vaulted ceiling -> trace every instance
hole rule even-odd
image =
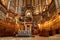
[[[39,23],[43,21],[49,20],[55,13],[53,13],[55,11],[56,7],[54,7],[55,5],[54,1],[51,0],[0,0],[0,4],[1,6],[0,7],[2,7],[1,10],[4,11],[5,13],[6,13],[6,10],[13,10],[11,11],[12,13],[23,13],[24,14],[26,12],[25,10],[28,10],[29,8],[32,9],[33,12],[33,15],[35,15],[35,16],[33,16],[34,19],[33,19],[35,22]],[[3,4],[1,5],[1,3]],[[4,9],[5,9],[5,12]],[[53,6],[51,7],[51,6]],[[6,9],[6,8],[8,8]],[[53,10],[51,11],[51,10]],[[4,6],[3,5],[4,5]],[[54,8],[53,8],[54,7]],[[53,11],[53,12],[52,12]],[[37,19],[37,20],[36,19]]]

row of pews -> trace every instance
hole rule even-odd
[[[58,34],[60,34],[60,15],[57,14],[55,18],[56,19],[52,19],[44,23],[39,25],[38,28],[34,28],[32,34],[33,32],[33,35],[46,36],[44,37],[52,36]]]
[[[15,36],[18,31],[19,28],[23,26],[21,25],[19,25],[19,27],[14,23],[10,23],[6,21],[2,20],[0,20],[0,36]]]

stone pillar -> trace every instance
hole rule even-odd
[[[26,2],[26,0],[23,0],[23,5],[25,8]]]
[[[19,12],[18,11],[18,4],[19,6],[18,0],[16,0],[16,6],[15,13]]]
[[[32,6],[36,7],[35,6],[35,0],[32,0]]]
[[[43,1],[40,0],[39,3],[40,9],[39,7],[39,12],[42,13],[42,3],[41,2]]]
[[[10,1],[12,0],[9,0],[8,3],[7,9],[9,10],[10,6]]]
[[[19,17],[19,16],[18,14],[15,18],[16,24],[19,28],[19,22],[18,24],[19,19],[18,21]]]

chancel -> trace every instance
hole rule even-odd
[[[24,36],[25,37],[26,36],[30,36],[28,37],[35,36],[46,36],[44,37],[52,36],[58,34],[60,34],[60,0],[0,0],[0,36],[21,36],[19,37]]]

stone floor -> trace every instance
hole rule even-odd
[[[0,37],[0,40],[60,40],[60,34],[57,35],[48,37],[41,37],[37,36],[33,37]]]

